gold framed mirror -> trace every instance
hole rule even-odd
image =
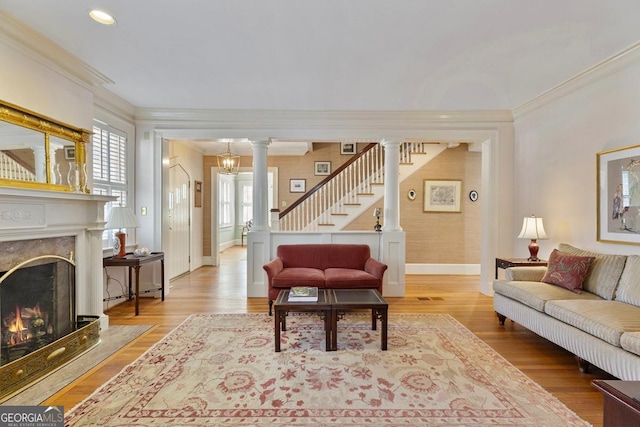
[[[0,185],[4,186],[88,193],[86,170],[86,144],[89,143],[91,131],[74,127],[0,100]]]

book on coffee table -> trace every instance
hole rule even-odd
[[[318,299],[318,287],[312,287],[300,286],[298,287],[292,287],[289,292],[288,302],[316,302]]]

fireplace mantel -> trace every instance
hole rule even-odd
[[[0,192],[0,242],[71,236],[75,237],[76,289],[76,308],[79,315],[99,316],[102,331],[108,329],[108,317],[103,313],[102,238],[105,223],[104,212],[104,204],[115,199],[115,197],[51,191],[1,187]]]

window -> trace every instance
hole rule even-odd
[[[219,227],[226,227],[233,225],[233,184],[231,180],[225,176],[220,175],[219,180]]]
[[[127,136],[125,132],[114,128],[103,122],[94,119],[92,143],[92,171],[93,183],[92,194],[118,196],[117,201],[106,203],[105,208],[105,219],[108,217],[112,204],[128,206],[127,161]],[[103,247],[111,247],[110,230],[106,230],[103,234]]]
[[[252,214],[253,206],[253,188],[252,184],[242,184],[241,189],[241,220],[240,223],[245,224],[252,219],[253,213]]]

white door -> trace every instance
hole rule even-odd
[[[171,247],[171,256],[168,260],[168,275],[169,279],[173,278],[190,271],[190,240],[191,228],[190,209],[191,203],[190,180],[189,176],[182,166],[178,164],[170,167],[169,172],[169,186],[171,190],[169,196],[169,239]]]

